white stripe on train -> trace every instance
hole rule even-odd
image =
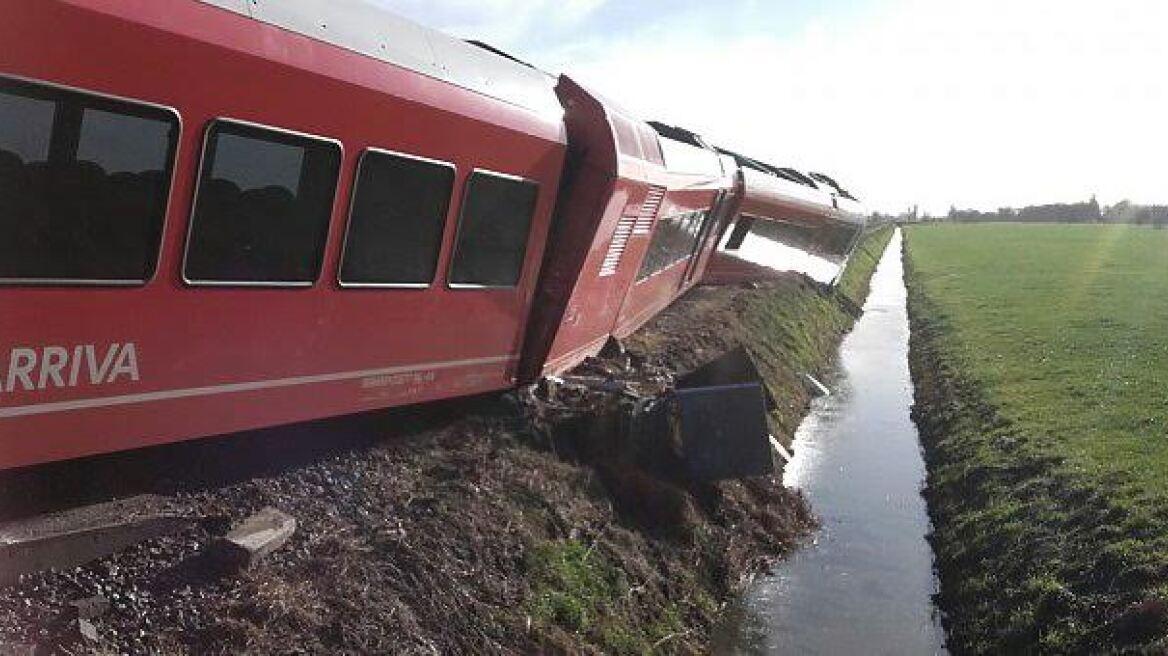
[[[423,363],[383,368],[291,377],[285,378],[139,393],[94,398],[52,402],[0,408],[0,418],[8,418],[142,403],[280,388],[285,387],[363,379],[413,373],[422,373],[448,369],[506,363],[519,359],[514,354],[481,358]]]

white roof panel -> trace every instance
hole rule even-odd
[[[355,52],[543,114],[563,114],[554,90],[555,79],[550,75],[502,56],[410,21],[366,0],[199,0],[257,20]]]

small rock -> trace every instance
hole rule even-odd
[[[91,643],[97,643],[100,639],[96,628],[90,621],[83,619],[77,620],[76,630],[82,640]]]
[[[1019,441],[1017,437],[1006,435],[1001,435],[994,439],[993,444],[998,448],[1004,451],[1011,451],[1017,447]]]
[[[251,567],[284,544],[294,532],[297,524],[294,518],[272,507],[265,507],[234,528],[218,544],[217,549],[232,564],[242,567]]]
[[[87,645],[91,646],[100,642],[100,637],[96,628],[92,623],[84,619],[79,619],[71,621],[63,627],[58,639],[60,646],[73,645]]]

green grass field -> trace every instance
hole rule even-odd
[[[1161,645],[1168,630],[1168,233],[1139,226],[927,225],[909,229],[910,309],[914,319],[914,374],[918,389],[918,417],[929,463],[929,502],[936,526],[934,544],[942,577],[942,603],[954,616],[948,624],[956,649],[976,651],[1009,649],[1092,650],[1123,645]]]

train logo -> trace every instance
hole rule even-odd
[[[14,347],[9,352],[5,376],[0,385],[0,392],[32,391],[53,388],[77,387],[83,385],[110,385],[122,379],[136,382],[140,378],[136,347],[133,342],[109,344],[100,349],[94,344],[76,345],[70,349],[62,346],[45,346],[40,348]]]

